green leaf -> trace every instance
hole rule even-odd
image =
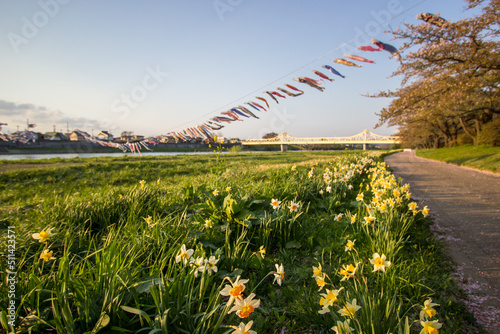
[[[297,249],[301,247],[301,244],[297,241],[293,240],[295,241],[291,241],[289,242],[284,246],[288,249],[295,248],[297,248]]]
[[[140,293],[149,292],[151,287],[154,285],[161,285],[162,283],[160,278],[158,277],[153,277],[149,279],[136,283],[130,287],[137,289],[136,290],[136,292],[140,294]]]
[[[110,317],[104,312],[103,312],[100,317],[91,333],[93,334],[97,333],[102,329],[107,326],[110,322]]]
[[[138,315],[144,317],[150,326],[152,325],[151,319],[147,313],[141,310],[134,308],[126,306],[120,306],[121,309],[127,312]]]
[[[7,315],[5,311],[1,311],[0,314],[0,322],[3,328],[7,331],[8,329],[8,322]]]

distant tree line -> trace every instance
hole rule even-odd
[[[392,76],[402,76],[402,86],[394,91],[384,91],[368,96],[393,98],[389,105],[378,113],[379,119],[377,127],[386,124],[399,127],[399,134],[405,146],[416,147],[439,147],[466,144],[487,144],[495,146],[500,145],[500,43],[499,39],[500,23],[500,0],[466,0],[468,8],[482,7],[482,14],[455,22],[448,21],[442,25],[423,23],[417,25],[407,24],[392,32],[395,38],[405,41],[400,51],[407,53],[398,69]]]

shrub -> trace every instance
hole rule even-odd
[[[500,144],[500,118],[485,124],[480,132],[478,136],[478,143],[481,144],[493,146],[499,146]]]
[[[456,141],[459,146],[468,145],[468,144],[472,144],[474,143],[472,138],[468,135],[465,133],[463,133],[457,136],[457,141]]]

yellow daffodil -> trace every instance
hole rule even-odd
[[[277,271],[273,273],[275,277],[273,281],[273,283],[277,282],[281,287],[282,282],[284,279],[284,273],[285,275],[283,264],[282,264],[278,266],[278,264],[275,264],[276,270]]]
[[[362,202],[364,199],[364,193],[359,193],[356,198],[356,201]]]
[[[235,300],[235,304],[228,313],[231,313],[236,311],[236,315],[241,318],[247,318],[250,314],[254,312],[255,308],[258,308],[260,305],[260,300],[256,299],[257,300],[254,300],[255,294],[251,293],[247,298],[243,299],[237,299]]]
[[[40,257],[40,259],[44,260],[44,262],[48,262],[48,261],[56,259],[56,258],[51,255],[53,255],[53,251],[51,251],[48,249],[44,249],[41,254]]]
[[[370,216],[366,217],[364,217],[364,225],[368,225],[373,223],[376,219],[376,217]]]
[[[323,275],[322,268],[321,264],[319,263],[318,262],[318,267],[314,267],[313,265],[313,276],[311,277],[315,278],[320,277]]]
[[[326,276],[327,275],[323,274],[320,276],[316,277],[316,283],[319,287],[319,290],[317,291],[321,291],[326,284],[327,284],[325,280]]]
[[[230,300],[229,298],[228,304],[231,305],[235,298],[236,299],[240,299],[244,298],[242,293],[245,289],[245,284],[250,280],[246,279],[241,279],[240,281],[240,277],[239,274],[234,282],[233,282],[228,277],[224,278],[227,279],[230,283],[230,285],[225,285],[224,289],[219,293],[223,296],[229,296]]]
[[[348,240],[345,248],[345,252],[346,252],[350,251],[354,249],[354,244],[356,240],[353,241],[349,240]]]
[[[439,320],[436,320],[432,321],[420,321],[421,324],[423,328],[420,333],[421,334],[437,334],[439,333],[438,328],[439,330],[442,326],[442,324],[437,321]]]
[[[291,168],[292,171],[295,171],[296,169],[296,165],[293,165]]]
[[[378,211],[379,209],[380,213],[386,213],[388,212],[388,208],[387,205],[388,204],[382,203],[378,206]]]
[[[39,231],[41,232],[32,234],[33,239],[38,240],[39,240],[40,243],[44,242],[52,236],[53,236],[52,232],[51,232],[53,228],[48,228],[50,229]]]
[[[357,213],[353,215],[352,215],[350,219],[351,220],[351,224],[354,224],[356,221],[357,217]]]
[[[271,202],[271,207],[272,205],[273,209],[277,210],[275,209],[279,209],[281,203],[282,202],[276,199],[272,199]]]
[[[244,323],[240,323],[238,327],[234,326],[228,326],[235,330],[230,334],[256,334],[258,333],[252,330],[251,331],[252,324],[253,326],[253,321],[251,321],[246,324],[246,326]]]
[[[353,333],[354,330],[355,329],[350,327],[350,319],[346,319],[348,320],[344,321],[345,322],[337,321],[337,325],[331,328],[336,334],[349,334]]]
[[[319,304],[323,307],[322,310],[318,311],[319,314],[323,314],[329,312],[329,307],[333,306],[333,305],[338,299],[338,295],[343,288],[341,288],[337,290],[332,290],[326,289],[326,293],[321,294],[321,296]]]
[[[427,217],[429,214],[429,210],[428,206],[424,206],[424,207],[421,211],[424,217]]]
[[[394,189],[393,192],[393,196],[396,197],[400,197],[401,194],[399,190],[398,189]]]
[[[144,180],[142,180],[139,182],[141,186],[141,189],[144,189],[146,181]]]
[[[409,211],[410,210],[412,211],[417,210],[418,206],[416,202],[412,202],[408,204]]]
[[[344,277],[340,280],[342,281],[346,280],[354,276],[356,272],[357,268],[357,264],[356,267],[351,264],[347,265],[349,266],[343,265],[343,266],[340,270],[340,275],[342,275]]]
[[[378,253],[374,253],[372,259],[370,259],[370,263],[374,265],[374,269],[373,272],[380,270],[381,270],[384,272],[385,272],[385,268],[389,267],[391,264],[391,262],[390,261],[386,261],[386,257],[383,253],[381,257]]]
[[[181,247],[179,254],[176,257],[176,263],[178,263],[182,261],[184,265],[187,265],[189,259],[192,255],[194,252],[194,250],[192,249],[186,250],[186,247],[184,243]]]
[[[432,307],[437,306],[439,306],[439,304],[432,303],[432,299],[429,299],[424,302],[424,307],[423,307],[421,312],[420,313],[420,319],[422,320],[431,318],[435,316],[436,314],[436,310]]]
[[[214,196],[218,196],[219,192],[216,188],[212,193],[213,193]]]
[[[148,225],[149,227],[153,227],[154,226],[152,217],[151,216],[147,216],[149,217],[143,218]]]
[[[226,192],[230,192],[231,191],[231,187],[227,186],[229,187],[226,187],[225,191],[226,189]]]
[[[158,178],[156,182],[157,182],[157,185],[160,185],[161,183],[161,178]]]
[[[361,307],[357,305],[357,303],[356,299],[353,299],[351,303],[346,303],[344,307],[337,312],[342,316],[353,318],[355,314]]]
[[[260,253],[260,254],[262,258],[264,258],[266,254],[266,251],[263,245],[261,246],[260,247],[258,252]]]

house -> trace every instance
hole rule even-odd
[[[44,135],[44,140],[59,141],[65,141],[69,140],[63,133],[59,132],[46,132]]]
[[[111,142],[112,140],[113,142],[114,138],[112,134],[111,134],[107,131],[100,131],[96,136],[98,140],[107,141]]]
[[[145,139],[145,137],[141,135],[134,135],[130,137],[131,141],[141,141]]]
[[[73,141],[83,141],[87,140],[84,138],[88,137],[91,137],[90,134],[87,133],[82,131],[73,131],[70,136],[70,140]]]

